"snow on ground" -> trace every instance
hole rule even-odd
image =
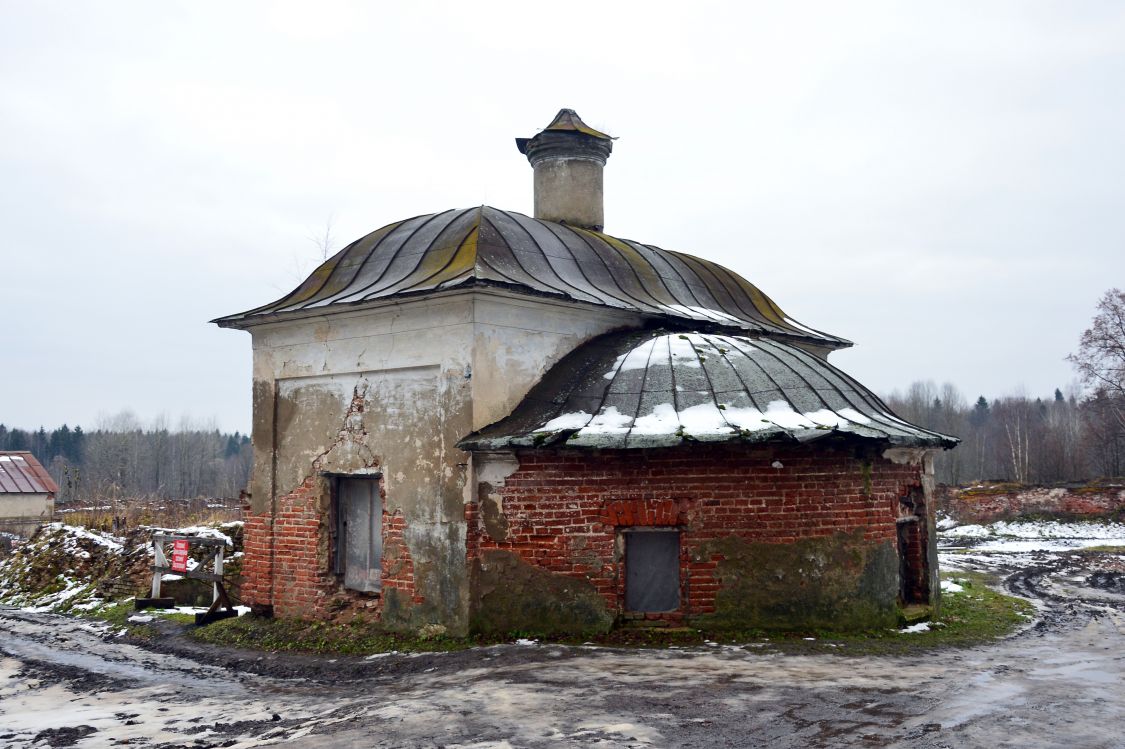
[[[909,634],[925,632],[929,631],[931,627],[931,622],[922,622],[897,630],[901,634]]]
[[[124,548],[121,540],[107,533],[92,531],[80,526],[69,526],[59,522],[48,523],[46,529],[53,533],[64,533],[64,547],[67,551],[83,558],[89,558],[89,552],[80,548],[78,544],[79,539],[85,539],[105,548],[109,551],[114,553],[119,552]]]
[[[147,610],[147,613],[157,616],[176,614],[182,614],[191,615],[208,612],[208,607],[185,606],[177,606],[169,609],[153,609]],[[235,606],[234,609],[238,612],[240,616],[250,612],[250,606]]]
[[[999,521],[985,525],[965,525],[940,529],[941,546],[945,547],[968,546],[977,551],[1027,552],[1038,551],[1063,551],[1094,546],[1111,545],[1125,545],[1125,524],[1110,522],[1069,522],[1053,520],[1024,520],[1020,521]]]
[[[225,542],[226,546],[233,548],[234,544],[232,539],[226,534],[215,527],[207,526],[192,526],[184,528],[172,529],[156,527],[152,527],[153,532],[160,532],[172,534],[195,536],[204,538],[221,540]]]
[[[89,584],[69,577],[64,577],[64,587],[59,591],[37,598],[34,605],[24,607],[27,611],[35,613],[50,612],[61,606],[71,599],[81,594],[89,591]]]
[[[958,522],[953,518],[943,514],[939,513],[936,523],[936,526],[939,531],[944,531],[958,526]]]
[[[126,537],[59,522],[47,523],[34,537],[0,562],[0,604],[19,607],[31,612],[68,611],[91,611],[107,603],[98,597],[96,584],[109,577],[131,574],[136,567],[153,558],[151,534],[156,531],[218,539],[233,549],[234,541],[228,533],[237,531],[242,522],[225,522],[215,527],[199,525],[175,529],[137,527]],[[196,559],[188,559],[189,570],[200,566]],[[163,579],[170,580],[180,577],[168,574]],[[230,558],[242,555],[236,551]]]
[[[941,590],[943,594],[961,593],[964,589],[961,585],[954,581],[948,580],[941,580]]]

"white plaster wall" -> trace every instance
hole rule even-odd
[[[252,327],[253,347],[255,465],[252,483],[255,511],[263,511],[262,502],[293,487],[275,484],[276,465],[274,409],[277,391],[283,383],[321,376],[333,376],[344,391],[358,383],[364,373],[390,372],[424,368],[432,371],[441,384],[447,413],[451,402],[468,401],[469,391],[467,376],[471,360],[472,336],[472,298],[468,292],[440,297],[379,304],[357,309],[332,308],[325,312]],[[300,450],[310,454],[325,447],[309,443]],[[471,431],[465,423],[464,433]]]
[[[336,307],[331,313],[252,327],[254,342],[254,379],[258,382],[275,382],[296,378],[436,366],[443,376],[461,376],[471,380],[471,424],[466,434],[507,416],[554,363],[583,343],[610,330],[641,328],[645,317],[633,312],[517,295],[501,290],[485,289],[343,311]]]
[[[436,365],[286,378],[278,379],[278,397],[289,406],[285,423],[277,429],[277,483],[281,493],[301,483],[315,461],[323,472],[335,473],[359,473],[378,459],[382,470],[388,510],[393,513],[407,499],[401,489],[424,492],[409,499],[422,510],[414,515],[447,520],[440,515],[439,485],[449,472],[439,463],[444,451],[440,426],[442,422],[439,372]],[[363,406],[362,412],[349,408],[358,397]]]
[[[0,495],[0,522],[8,520],[49,519],[53,509],[53,502],[48,493],[6,493]]]
[[[475,295],[473,319],[472,429],[477,430],[508,415],[552,366],[568,353],[595,336],[617,329],[642,327],[644,317],[639,314],[627,311],[522,297],[497,291],[487,291]]]
[[[254,465],[252,512],[276,512],[276,502],[319,472],[350,473],[376,466],[383,471],[388,511],[401,512],[407,524],[404,536],[413,561],[416,588],[426,603],[407,613],[413,627],[434,620],[462,632],[467,625],[468,586],[463,505],[477,482],[471,475],[468,455],[455,448],[458,439],[510,413],[551,366],[588,339],[615,329],[640,327],[644,320],[637,313],[522,297],[502,291],[474,289],[437,296],[299,316],[251,327],[254,347]]]
[[[254,339],[254,466],[252,512],[276,514],[278,501],[311,479],[321,516],[328,512],[329,489],[324,475],[382,471],[387,513],[405,518],[404,541],[413,564],[414,590],[421,603],[399,602],[383,610],[383,623],[396,628],[412,628],[439,622],[454,632],[466,631],[468,586],[463,505],[466,460],[454,444],[470,430],[470,366],[472,343],[472,299],[469,293],[454,293],[445,297],[331,310],[329,314],[306,315],[250,328]],[[327,530],[321,529],[323,564],[327,564]]]
[[[472,309],[471,296],[466,294],[445,298],[416,300],[351,311],[334,310],[329,314],[257,326],[252,329],[254,341],[254,378],[260,380],[437,365],[442,369],[463,368],[470,360]]]

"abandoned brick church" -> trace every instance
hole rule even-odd
[[[604,234],[602,176],[614,142],[565,109],[544,130],[516,144],[533,166],[535,218],[486,206],[417,216],[376,229],[331,257],[296,290],[274,303],[215,321],[252,334],[254,468],[246,523],[243,598],[259,611],[302,618],[367,617],[395,630],[594,632],[639,619],[715,628],[869,627],[894,624],[899,604],[938,604],[931,457],[957,441],[902,421],[862,385],[827,362],[827,355],[850,342],[797,323],[747,280],[707,260]]]

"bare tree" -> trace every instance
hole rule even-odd
[[[320,261],[322,262],[335,253],[335,247],[336,241],[333,233],[334,215],[329,215],[324,224],[323,231],[318,234],[309,236],[309,240],[316,245],[320,253]]]
[[[1102,401],[1121,428],[1125,430],[1125,293],[1113,287],[1098,301],[1097,312],[1090,327],[1081,336],[1078,350],[1066,358],[1078,369],[1083,381],[1095,395],[1105,395]]]

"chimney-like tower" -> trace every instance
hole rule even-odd
[[[604,227],[603,168],[612,150],[613,137],[588,127],[572,109],[562,109],[548,126],[532,138],[517,138],[516,143],[520,152],[526,155],[534,171],[534,218],[602,231]]]

